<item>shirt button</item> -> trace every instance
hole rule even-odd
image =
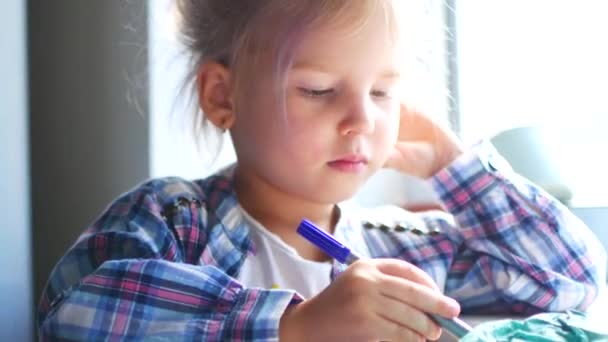
[[[363,227],[367,229],[371,229],[375,228],[375,224],[369,221],[364,221],[363,223]]]
[[[424,234],[424,231],[417,227],[415,227],[411,230],[415,235],[419,235],[419,236]]]

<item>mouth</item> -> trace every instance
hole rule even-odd
[[[354,155],[350,155],[344,156],[329,162],[326,164],[331,168],[341,172],[352,173],[358,173],[364,171],[368,164],[368,158],[363,155]]]

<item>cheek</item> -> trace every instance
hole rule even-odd
[[[297,99],[290,98],[287,109],[288,113],[285,119],[285,127],[287,139],[286,144],[292,145],[299,150],[307,150],[314,154],[324,151],[327,147],[322,144],[327,141],[333,128],[331,120],[331,115],[318,106],[312,105],[306,101],[296,98]]]
[[[322,156],[327,150],[327,140],[328,135],[327,128],[322,122],[322,120],[311,120],[290,116],[284,127],[284,133],[282,139],[281,144],[286,147],[288,153],[294,158],[300,157],[309,159]]]

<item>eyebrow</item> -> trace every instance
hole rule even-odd
[[[292,70],[301,69],[305,69],[317,71],[322,73],[331,74],[331,72],[325,67],[321,65],[312,63],[304,62],[299,62],[293,65]],[[401,78],[401,73],[394,69],[389,69],[380,73],[380,78]]]
[[[396,70],[387,70],[380,74],[381,77],[384,78],[399,78],[401,77],[401,73]]]

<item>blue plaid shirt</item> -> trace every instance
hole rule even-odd
[[[248,227],[233,191],[231,171],[226,171],[203,180],[191,181],[174,178],[150,180],[118,198],[78,239],[54,268],[39,305],[38,324],[40,340],[134,340],[149,339],[222,341],[231,340],[277,340],[279,321],[286,308],[301,301],[301,297],[292,290],[247,288],[235,280],[243,261],[255,251],[248,237]],[[573,308],[584,309],[593,301],[606,278],[606,253],[585,225],[554,199],[513,172],[488,143],[477,146],[429,180],[450,215],[440,212],[413,213],[394,207],[389,207],[343,212],[345,223],[338,227],[354,249],[364,256],[400,258],[416,265],[431,275],[447,295],[459,300],[465,313],[497,312],[530,314],[542,311],[560,311]],[[343,268],[335,262],[333,276],[338,275]]]

